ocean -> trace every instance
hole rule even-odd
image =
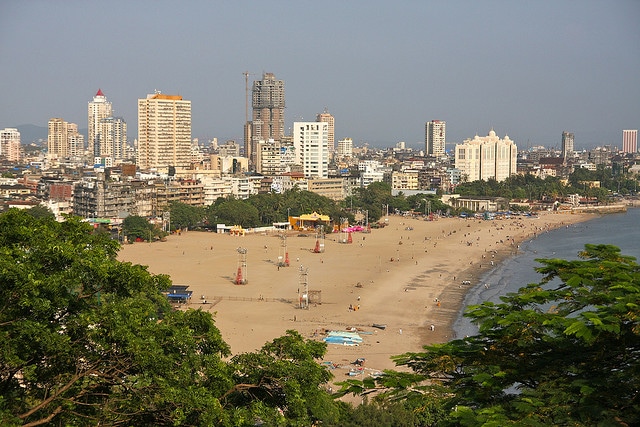
[[[533,270],[541,265],[534,259],[543,258],[558,258],[570,260],[578,259],[577,253],[583,249],[585,244],[609,244],[619,247],[623,255],[634,256],[640,263],[640,208],[631,208],[625,213],[603,215],[588,221],[564,227],[540,234],[535,238],[521,243],[519,254],[505,260],[483,276],[465,296],[462,309],[453,325],[454,336],[458,338],[477,333],[478,328],[463,316],[464,309],[470,305],[480,304],[485,301],[500,302],[499,297],[510,292],[514,292],[526,284],[539,282],[542,276]]]

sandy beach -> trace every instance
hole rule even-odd
[[[352,233],[352,243],[340,243],[340,234],[327,234],[323,253],[313,253],[317,239],[313,233],[300,237],[298,233],[289,232],[285,241],[275,232],[236,236],[190,231],[169,236],[165,242],[125,244],[119,254],[120,260],[148,266],[151,273],[169,275],[174,284],[188,285],[194,297],[187,307],[204,309],[214,314],[216,324],[234,354],[253,351],[290,329],[295,329],[306,337],[322,340],[325,330],[358,329],[363,340],[359,346],[329,345],[325,361],[336,368],[334,374],[337,381],[343,379],[356,359],[365,358],[365,373],[397,368],[389,357],[407,352],[421,351],[423,345],[448,341],[451,336],[451,325],[458,313],[465,293],[487,269],[494,268],[500,260],[515,253],[521,241],[558,227],[590,219],[593,215],[545,212],[536,218],[521,217],[487,221],[475,219],[443,218],[432,221],[389,215],[388,226],[368,233]],[[305,272],[309,290],[321,298],[321,303],[311,303],[306,310],[299,307],[299,291],[304,278],[300,271]],[[238,248],[246,249],[246,285],[235,285],[240,258]],[[289,255],[290,267],[277,267],[284,250],[283,241]],[[385,324],[387,329],[374,328],[372,324]]]

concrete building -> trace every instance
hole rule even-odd
[[[419,190],[419,170],[410,170],[408,169],[403,171],[396,171],[392,172],[391,181],[392,190]]]
[[[256,172],[266,176],[272,176],[279,175],[285,171],[283,165],[281,157],[282,157],[282,152],[281,143],[272,139],[265,141],[259,141],[256,152]]]
[[[89,151],[93,157],[100,157],[106,150],[106,136],[103,127],[103,119],[105,119],[112,116],[112,105],[100,89],[99,88],[92,101],[88,102],[88,137]]]
[[[113,164],[119,164],[127,155],[126,145],[127,137],[127,125],[122,117],[113,117],[112,116],[101,119],[100,124],[101,131],[99,135],[99,149],[97,157],[106,158],[111,158]]]
[[[163,169],[172,166],[179,168],[189,168],[191,159],[191,101],[185,100],[179,95],[168,95],[157,93],[147,95],[147,99],[138,99],[138,137],[136,154],[138,167],[142,169]]]
[[[251,144],[244,149],[250,151],[245,153],[245,157],[249,158],[250,164],[255,168],[255,160],[257,145],[260,140],[264,140],[273,139],[279,142],[284,135],[285,124],[284,117],[285,102],[284,81],[276,79],[274,73],[264,73],[262,80],[254,81],[252,91],[252,105]]]
[[[303,166],[303,173],[306,178],[328,178],[328,165],[329,161],[328,140],[328,123],[324,122],[294,122],[293,129],[293,141],[297,158],[296,163]]]
[[[347,158],[353,156],[353,142],[352,138],[345,138],[338,141],[337,152],[337,156],[340,158]]]
[[[312,179],[308,181],[308,191],[310,191],[333,200],[336,201],[344,200],[346,196],[345,180],[342,178],[327,178],[325,179]]]
[[[562,136],[562,157],[565,164],[573,157],[574,147],[574,133],[565,131],[563,131]]]
[[[49,159],[60,159],[72,157],[82,157],[84,153],[84,136],[78,133],[78,129],[77,124],[65,122],[62,118],[51,118],[48,123],[48,153]]]
[[[622,149],[623,153],[635,153],[638,151],[637,140],[637,136],[638,130],[623,130],[622,141]]]
[[[445,155],[446,131],[446,122],[441,120],[433,120],[425,123],[425,154],[428,156],[439,157]]]
[[[323,113],[317,114],[316,121],[319,122],[324,122],[328,124],[328,148],[330,153],[333,153],[335,150],[335,128],[334,130],[335,121],[334,117],[330,114],[326,108]]]
[[[20,132],[15,128],[6,128],[0,131],[0,158],[12,162],[19,162],[21,157],[21,141]]]
[[[480,137],[477,135],[472,139],[467,139],[461,144],[456,144],[455,153],[455,168],[459,169],[463,180],[470,182],[478,180],[485,180],[494,179],[498,181],[502,181],[517,172],[517,148],[514,142],[506,134],[503,140],[498,137],[492,128],[487,137]]]

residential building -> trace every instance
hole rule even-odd
[[[281,159],[282,150],[280,142],[272,139],[265,141],[259,141],[256,152],[256,172],[266,176],[273,176],[278,175],[284,172],[283,165]]]
[[[352,138],[345,138],[338,141],[337,152],[337,157],[341,158],[353,157],[353,142]]]
[[[336,201],[344,200],[346,196],[345,185],[345,180],[342,178],[326,178],[322,179],[312,179],[308,181],[308,191],[310,191],[333,200]]]
[[[260,140],[264,140],[273,139],[279,142],[284,135],[285,122],[284,117],[285,101],[284,82],[281,80],[277,80],[273,73],[264,73],[262,80],[254,81],[252,91],[252,110],[251,143],[247,148],[249,152],[245,152],[245,157],[248,157],[251,165],[255,168],[255,161],[257,145]]]
[[[0,131],[0,158],[4,159],[10,162],[16,162],[20,161],[22,151],[21,148],[20,132],[15,128],[6,128]]]
[[[191,101],[185,100],[179,95],[166,95],[159,92],[147,95],[146,99],[138,99],[138,137],[136,154],[138,167],[144,169],[162,169],[170,167],[185,168],[189,167],[191,158]]]
[[[514,142],[506,134],[503,140],[498,137],[492,128],[487,137],[480,137],[477,135],[472,139],[467,139],[461,144],[456,144],[455,153],[455,167],[460,170],[463,180],[470,182],[478,180],[485,180],[494,179],[497,181],[502,181],[517,172],[517,148]]]
[[[306,178],[328,178],[328,165],[329,161],[328,142],[328,123],[324,122],[294,122],[293,129],[293,137],[296,156],[297,156],[296,163],[303,166],[303,173]]]
[[[635,153],[638,151],[637,140],[637,136],[638,130],[623,130],[622,149],[623,153]]]
[[[323,113],[317,114],[316,121],[319,122],[326,122],[328,125],[328,148],[330,153],[333,153],[335,149],[335,132],[334,128],[335,120],[334,118],[325,107]]]
[[[78,129],[77,124],[65,122],[62,118],[51,118],[48,123],[48,155],[50,159],[56,159],[72,157],[81,157],[84,152],[84,136],[78,133]]]
[[[446,133],[446,122],[441,120],[433,120],[425,123],[425,154],[428,156],[439,157],[445,155]]]
[[[106,136],[103,127],[103,119],[105,119],[112,116],[112,105],[100,89],[99,88],[92,101],[88,102],[88,136],[89,152],[92,153],[93,157],[100,157],[106,150]]]
[[[110,116],[105,118],[101,119],[100,124],[99,145],[98,156],[103,158],[107,157],[112,159],[114,164],[119,164],[123,159],[127,157],[126,140],[127,142],[127,125],[122,117],[114,117]]]
[[[410,170],[408,169],[403,171],[396,171],[392,172],[392,190],[419,190],[419,179],[418,181],[419,174],[419,170]]]
[[[573,157],[574,147],[574,133],[565,131],[563,131],[562,136],[562,157],[565,164]]]
[[[167,209],[172,202],[178,202],[192,206],[204,206],[204,186],[199,180],[187,179],[177,179],[173,180],[166,180],[155,182],[158,214]]]
[[[74,190],[73,208],[74,214],[86,218],[120,218],[132,213],[134,206],[134,197],[131,185],[125,182],[112,181],[106,178],[105,173],[98,173],[96,177],[86,178],[76,183]]]

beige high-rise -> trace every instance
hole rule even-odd
[[[147,95],[147,99],[138,99],[138,141],[136,153],[138,167],[144,169],[159,168],[163,169],[172,166],[180,168],[189,168],[191,160],[191,101],[183,100],[181,95],[167,95],[159,93]]]
[[[49,158],[58,158],[81,157],[84,153],[84,136],[78,133],[78,129],[77,124],[65,122],[62,118],[51,118],[48,123],[48,154]]]
[[[316,120],[318,122],[324,122],[328,123],[328,146],[329,152],[334,152],[335,148],[335,134],[334,129],[335,121],[334,117],[330,114],[326,108],[323,112],[317,115]]]

